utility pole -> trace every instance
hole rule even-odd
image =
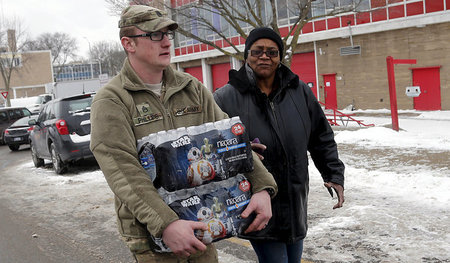
[[[82,37],[88,42],[89,48],[89,57],[90,67],[91,79],[93,79],[94,75],[92,61],[92,53],[91,46],[90,42],[87,37]]]

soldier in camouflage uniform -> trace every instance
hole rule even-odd
[[[148,134],[160,131],[217,121],[228,117],[215,103],[211,93],[196,79],[188,74],[175,71],[170,67],[170,47],[174,32],[178,25],[167,17],[163,11],[143,5],[133,5],[123,11],[119,23],[121,43],[127,55],[122,71],[96,93],[91,110],[91,149],[95,156],[115,197],[115,205],[120,233],[138,262],[202,262],[209,263],[218,261],[217,254],[213,244],[205,245],[194,236],[194,229],[207,230],[206,223],[182,220],[163,201],[139,160],[136,147],[137,141]],[[252,212],[257,215],[246,231],[255,231],[263,229],[272,216],[270,200],[277,192],[277,186],[272,176],[265,168],[254,152],[254,171],[246,174],[252,185],[253,195],[247,208],[241,215],[247,218]],[[171,253],[155,253],[156,243],[162,241],[171,249]]]

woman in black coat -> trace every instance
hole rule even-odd
[[[250,140],[257,142],[251,145],[255,151],[259,152],[265,166],[274,177],[278,185],[279,192],[272,200],[272,217],[267,226],[261,231],[246,234],[242,237],[250,240],[260,262],[300,262],[303,248],[303,243],[307,230],[307,206],[309,187],[308,162],[308,150],[328,189],[334,189],[338,196],[338,202],[333,208],[341,208],[344,201],[344,165],[339,159],[333,132],[319,104],[309,87],[298,78],[291,70],[280,63],[283,52],[283,44],[279,35],[269,28],[256,28],[250,32],[245,44],[244,56],[246,64],[238,71],[230,70],[228,84],[216,91],[214,97],[217,103],[230,117],[239,116],[247,129]]]

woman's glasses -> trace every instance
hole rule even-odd
[[[261,50],[250,50],[250,55],[254,57],[260,57],[264,54],[268,57],[273,58],[278,56],[279,55],[279,51],[277,50],[269,50],[265,51]]]

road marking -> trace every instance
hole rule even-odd
[[[247,240],[241,239],[236,237],[233,237],[226,239],[226,241],[234,243],[238,245],[240,245],[248,248],[252,248],[251,243]],[[309,261],[309,260],[302,259],[301,262],[302,263],[314,263],[313,261]]]
[[[249,241],[247,240],[242,239],[234,237],[230,237],[232,238],[227,239],[227,241],[243,246],[247,247],[248,248],[252,248],[252,247]]]

